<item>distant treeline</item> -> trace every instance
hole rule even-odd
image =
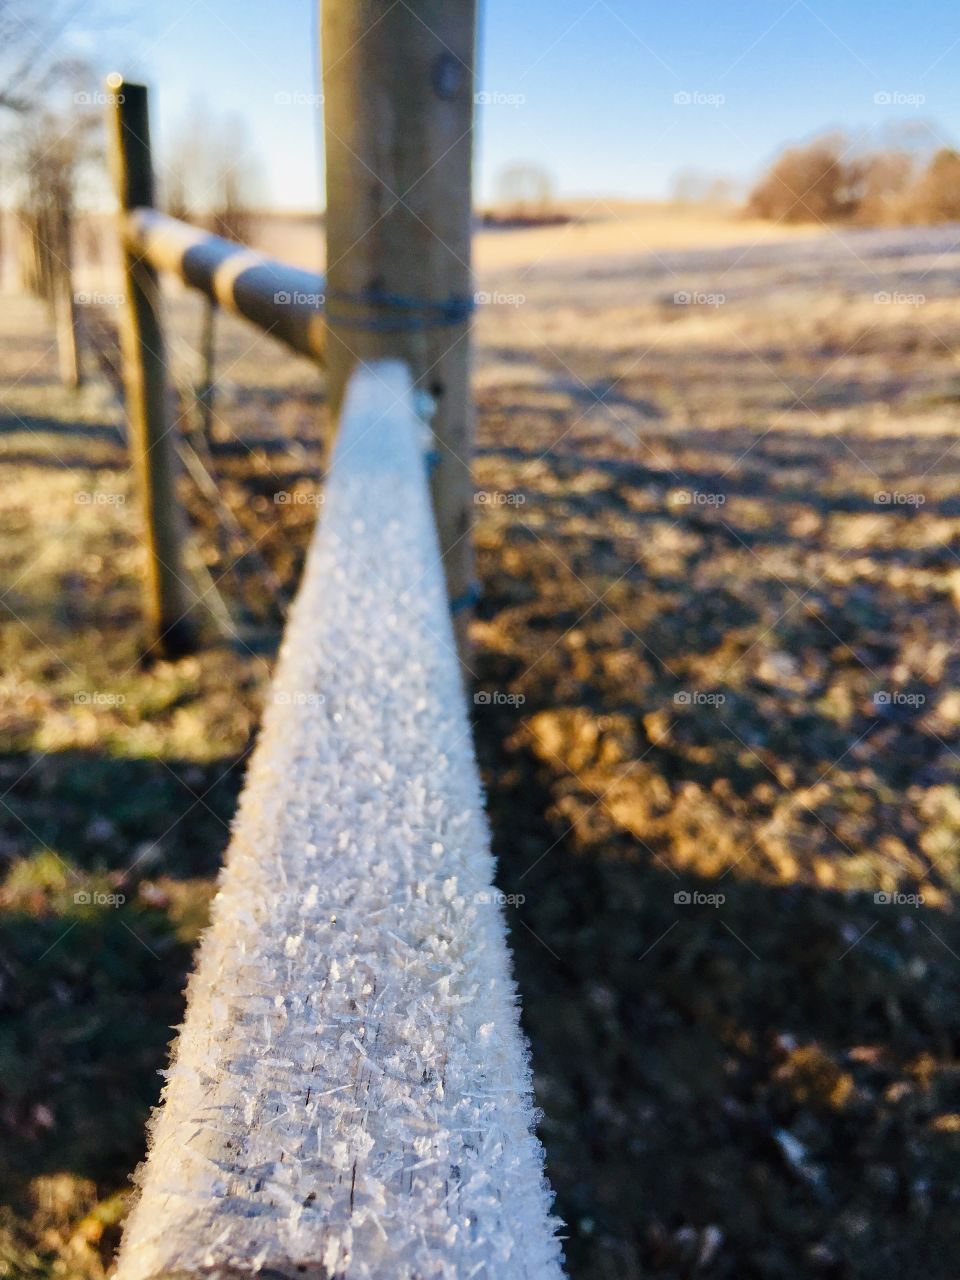
[[[789,223],[818,222],[844,222],[873,226],[935,223],[960,220],[960,153],[950,147],[928,148],[892,144],[871,152],[858,152],[842,134],[830,134],[784,150],[749,195],[746,212],[752,216]]]

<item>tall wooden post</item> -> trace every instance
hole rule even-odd
[[[146,87],[112,76],[108,79],[112,160],[121,220],[125,298],[121,327],[124,382],[130,447],[144,514],[147,566],[145,580],[145,608],[150,648],[172,658],[195,648],[195,620],[189,615],[195,597],[184,561],[186,522],[177,494],[178,455],[168,396],[168,377],[160,304],[159,282],[156,271],[130,248],[124,228],[125,216],[132,208],[155,205]]]
[[[331,412],[338,415],[348,374],[357,362],[398,356],[410,366],[416,387],[430,393],[437,405],[432,420],[436,455],[432,491],[448,589],[462,646],[473,581],[471,456],[474,419],[469,388],[470,358],[472,167],[476,2],[470,0],[322,0],[321,51],[325,108],[327,283],[327,378]]]

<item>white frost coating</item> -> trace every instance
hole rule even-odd
[[[562,1271],[531,1102],[529,1073],[499,905],[491,891],[493,866],[436,539],[405,368],[388,362],[360,370],[350,384],[324,510],[289,623],[258,745],[254,751],[213,913],[188,990],[188,1005],[120,1255],[116,1280],[145,1280],[166,1273],[341,1277],[554,1280]]]

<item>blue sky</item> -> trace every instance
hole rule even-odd
[[[481,201],[496,195],[498,173],[513,161],[536,161],[552,172],[562,196],[656,197],[665,194],[676,171],[691,167],[748,180],[782,143],[834,125],[855,129],[920,118],[936,120],[945,142],[960,140],[960,7],[937,0],[911,6],[889,0],[678,0],[484,0],[479,87],[494,98],[478,112],[477,188]],[[309,100],[317,92],[314,0],[126,0],[127,24],[110,40],[123,70],[143,75],[152,85],[157,134],[170,137],[198,93],[218,111],[244,115],[265,170],[267,193],[277,206],[316,207],[323,187],[316,142],[319,110]],[[675,102],[675,94],[690,94],[691,103]]]

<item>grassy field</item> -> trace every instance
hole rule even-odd
[[[952,1280],[960,1238],[954,1182],[960,1148],[960,938],[953,907],[960,880],[960,663],[956,641],[960,600],[960,231],[952,229],[756,239],[745,225],[670,233],[620,211],[598,232],[546,244],[540,231],[481,236],[478,331],[477,537],[483,596],[475,629],[476,730],[507,908],[551,1179],[566,1226],[569,1273],[580,1280],[703,1276],[726,1280]],[[204,919],[269,673],[269,653],[215,645],[176,665],[138,661],[138,522],[114,403],[96,380],[77,398],[58,391],[45,316],[32,302],[3,297],[0,415],[0,569],[2,577],[0,1002],[0,1276],[99,1278],[109,1264],[195,941]],[[312,523],[326,448],[321,389],[312,370],[230,322],[222,330],[213,459],[225,499],[278,578],[293,587]],[[267,605],[259,563],[238,577],[206,503],[186,487],[201,557],[227,599],[257,616]],[[173,299],[181,371],[200,322],[186,299]]]

